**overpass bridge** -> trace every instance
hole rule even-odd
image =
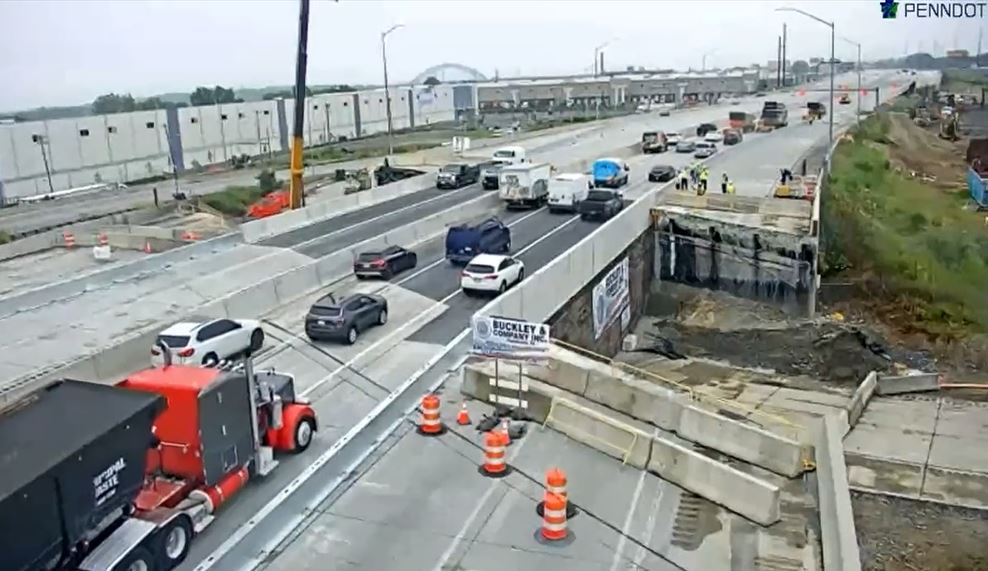
[[[732,106],[722,105],[677,112],[668,117],[644,116],[618,118],[564,137],[536,138],[526,143],[535,158],[581,172],[596,156],[626,155],[636,178],[625,194],[630,203],[618,217],[601,225],[543,211],[503,212],[495,195],[470,187],[442,194],[429,188],[431,181],[412,179],[263,220],[235,234],[5,299],[0,309],[4,329],[42,340],[29,355],[20,339],[6,339],[0,368],[19,385],[5,387],[7,395],[60,375],[108,383],[146,364],[148,347],[164,323],[192,315],[263,318],[271,341],[256,363],[295,373],[298,387],[326,421],[308,453],[285,460],[273,477],[250,486],[197,541],[183,569],[323,569],[332,561],[347,561],[369,569],[463,569],[513,566],[522,569],[707,569],[728,567],[774,569],[852,569],[847,542],[849,507],[831,432],[806,431],[785,435],[800,448],[812,447],[821,487],[818,506],[804,493],[795,495],[792,477],[764,470],[752,456],[745,464],[691,468],[694,479],[703,480],[716,470],[726,483],[748,481],[766,502],[743,505],[709,487],[693,486],[664,467],[623,463],[563,437],[568,430],[542,431],[534,427],[510,449],[509,461],[518,471],[499,485],[476,474],[480,457],[475,433],[455,429],[441,439],[424,440],[409,429],[408,417],[425,391],[443,390],[444,419],[451,424],[463,392],[477,390],[458,380],[470,349],[468,322],[475,313],[544,322],[554,318],[624,257],[634,257],[640,275],[652,236],[652,210],[671,189],[645,181],[647,170],[660,161],[683,167],[691,158],[683,155],[639,156],[635,150],[643,127],[688,132],[701,122],[723,122]],[[443,235],[447,225],[496,214],[512,229],[512,254],[527,265],[529,277],[518,287],[492,301],[465,297],[459,290],[458,272],[444,261]],[[747,137],[744,143],[707,160],[713,175],[728,171],[743,194],[756,198],[768,194],[763,164],[793,163],[827,135],[820,124]],[[392,309],[387,326],[366,332],[353,347],[331,347],[306,342],[301,319],[313,300],[329,291],[339,296],[361,292],[385,294]],[[575,539],[569,546],[543,546],[534,539],[540,474],[551,463],[569,470],[573,497],[582,512],[570,522]],[[419,268],[384,282],[357,282],[350,271],[355,254],[390,244],[415,247]],[[821,527],[823,562],[776,535],[802,526]],[[553,391],[536,385],[538,372],[521,370],[534,381],[520,388],[534,400]],[[729,437],[742,432],[736,417],[715,417]],[[676,442],[678,458],[700,463],[689,443]],[[664,436],[656,428],[625,421],[654,440]],[[107,315],[109,326],[96,329],[90,319],[93,314]],[[742,100],[737,109],[755,111],[761,99]],[[471,403],[475,421],[488,405]],[[777,517],[787,524],[777,529],[766,525]],[[565,395],[583,409],[596,406]],[[854,119],[841,110],[841,125]],[[572,416],[568,425],[588,422]],[[798,95],[779,96],[796,103]],[[609,335],[623,336],[624,326]]]

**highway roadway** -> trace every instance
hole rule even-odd
[[[16,294],[5,300],[6,311],[0,314],[0,327],[19,334],[0,337],[0,375],[8,381],[111,345],[137,330],[193,313],[196,307],[257,282],[275,272],[287,270],[430,214],[453,207],[481,193],[477,184],[457,191],[441,193],[432,188],[335,218],[269,240],[265,245],[245,245],[229,239],[210,253],[193,255],[153,269],[119,265],[77,279],[79,287],[70,295],[18,306]],[[578,161],[588,161],[638,143],[643,129],[688,130],[705,121],[723,121],[729,106],[714,106],[661,117],[653,113],[605,121],[593,129],[584,128],[566,139],[557,134],[544,137],[545,152],[532,151],[533,158],[563,165]],[[682,165],[688,157],[668,153],[650,158],[645,164],[663,162]],[[93,320],[94,314],[106,316],[98,325]],[[754,98],[746,105],[757,106],[761,101]],[[19,350],[30,344],[32,351]]]
[[[509,450],[509,460],[521,470],[497,484],[476,474],[481,455],[476,434],[466,429],[430,441],[410,432],[404,414],[428,388],[441,384],[466,356],[468,317],[485,303],[457,293],[457,271],[442,261],[439,240],[419,247],[420,268],[394,278],[391,283],[347,281],[336,287],[335,295],[371,290],[385,295],[393,307],[388,325],[364,334],[353,348],[309,343],[302,338],[302,316],[315,295],[267,315],[268,329],[284,343],[268,351],[261,364],[295,372],[302,392],[314,400],[325,426],[310,450],[302,456],[289,458],[269,481],[253,483],[198,540],[184,569],[394,569],[420,570],[512,568],[521,569],[755,569],[759,562],[774,561],[775,569],[819,569],[805,535],[813,509],[766,531],[644,473],[626,467],[552,432],[535,430]],[[512,229],[515,253],[531,271],[552,260],[589,233],[608,227],[538,211],[503,214]],[[541,546],[532,537],[540,522],[534,512],[543,470],[556,463],[570,472],[571,497],[586,511],[571,522],[577,540],[569,547]],[[743,179],[758,171],[750,154],[804,152],[814,141],[795,128],[752,137],[710,163]],[[639,180],[650,164],[677,160],[675,154],[635,158],[632,167],[637,179],[627,195],[632,199],[653,186]],[[460,401],[453,378],[443,392],[444,420],[450,424]],[[362,421],[375,406],[384,412],[372,420]],[[409,389],[396,398],[385,396],[405,386]],[[474,421],[483,409],[477,404]]]

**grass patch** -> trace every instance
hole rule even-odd
[[[252,186],[229,186],[224,190],[206,195],[201,197],[201,200],[210,207],[228,216],[237,217],[241,217],[246,215],[248,206],[267,194],[258,187]]]
[[[907,327],[936,338],[961,338],[968,332],[988,332],[988,234],[983,225],[983,217],[963,208],[967,202],[966,191],[946,191],[890,171],[887,148],[888,118],[880,114],[863,122],[853,141],[841,143],[835,154],[830,182],[823,205],[825,252],[825,272],[832,273],[851,272],[866,279],[870,293],[894,306],[894,310]]]
[[[9,233],[0,229],[0,245],[8,243],[13,241],[13,236]]]

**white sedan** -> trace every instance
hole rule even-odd
[[[519,283],[524,279],[524,263],[509,256],[488,254],[483,254],[473,258],[464,269],[461,275],[461,287],[466,295],[482,292],[495,292],[502,293],[510,287]]]
[[[213,366],[224,360],[229,359],[248,352],[255,353],[264,345],[264,333],[259,322],[255,320],[216,319],[202,322],[182,322],[174,324],[160,333],[155,344],[151,349],[151,361],[153,366],[161,366],[165,360],[160,344],[166,345],[171,353],[171,362],[175,364]]]
[[[667,142],[667,146],[675,146],[684,139],[681,134],[672,130],[671,132],[666,132],[665,135]]]
[[[723,136],[722,132],[718,131],[710,131],[705,135],[704,140],[708,142],[713,142],[715,143],[723,141]]]

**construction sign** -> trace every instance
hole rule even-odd
[[[522,320],[503,317],[475,315],[472,320],[473,347],[472,353],[489,357],[522,360],[547,358],[550,344],[550,328],[548,324],[527,322]]]

